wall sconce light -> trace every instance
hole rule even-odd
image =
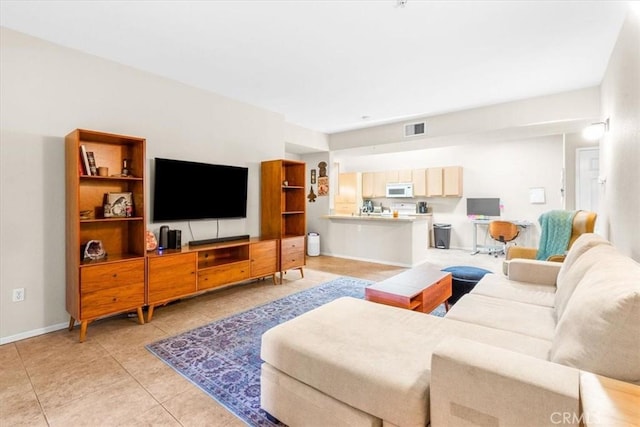
[[[609,129],[609,117],[603,122],[593,123],[585,128],[582,132],[582,135],[585,139],[594,141],[600,139]]]

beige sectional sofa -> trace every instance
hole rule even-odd
[[[605,240],[595,234],[585,234],[574,243],[564,263],[524,260],[509,261],[508,276],[488,274],[442,318],[351,298],[341,298],[271,329],[262,338],[261,406],[271,415],[290,426],[436,426],[483,425],[492,426],[557,425],[557,414],[573,414],[570,421],[580,422],[579,373],[583,370],[629,382],[640,383],[640,265],[619,252]]]

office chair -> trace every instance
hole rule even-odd
[[[499,221],[498,220],[489,222],[488,231],[491,238],[503,244],[499,247],[490,249],[489,253],[494,255],[497,259],[498,254],[506,254],[506,249],[507,243],[516,239],[519,233],[519,229],[514,223],[506,221]]]

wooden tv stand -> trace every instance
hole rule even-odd
[[[279,239],[270,239],[252,238],[190,247],[186,246],[181,249],[156,251],[147,253],[147,302],[148,308],[147,321],[151,321],[155,307],[174,300],[206,292],[227,285],[248,280],[272,276],[273,282],[277,284],[276,274],[279,264]]]

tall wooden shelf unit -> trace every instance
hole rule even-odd
[[[69,331],[73,329],[76,321],[80,322],[80,342],[85,340],[88,323],[98,318],[128,311],[137,311],[139,324],[144,324],[142,309],[145,303],[145,184],[145,139],[87,130],[78,129],[66,135],[66,308],[70,315]],[[103,208],[104,195],[110,192],[132,192],[133,216],[105,218]],[[94,153],[97,165],[109,167],[110,176],[93,176],[84,174],[81,165],[82,159],[80,150],[82,145],[89,151]],[[84,260],[80,248],[90,240],[100,240],[107,255],[103,260]],[[124,158],[128,160],[129,176],[120,176]],[[80,211],[90,211],[89,218],[81,218]]]
[[[305,262],[306,206],[305,184],[306,170],[306,163],[290,160],[272,160],[261,163],[261,236],[280,239],[279,266],[281,283],[283,271],[291,269],[299,269],[303,278]]]

